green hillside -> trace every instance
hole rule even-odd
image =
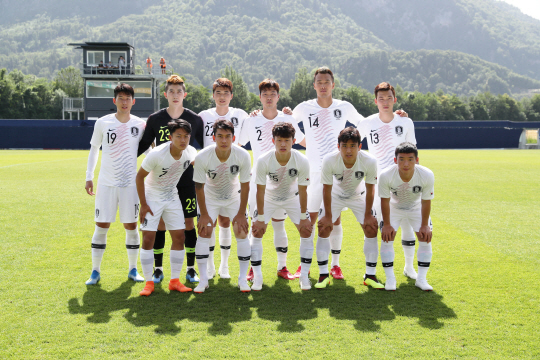
[[[344,86],[351,84],[370,89],[383,79],[400,84],[405,90],[434,91],[440,89],[462,95],[486,91],[519,95],[540,87],[540,68],[540,23],[518,12],[515,8],[501,5],[493,0],[412,0],[405,3],[340,0],[229,0],[189,0],[148,3],[139,0],[111,2],[97,0],[90,3],[56,0],[44,2],[32,1],[25,7],[3,0],[2,5],[0,35],[0,65],[10,70],[15,69],[51,79],[58,70],[81,62],[81,53],[66,46],[68,42],[89,41],[125,41],[136,45],[137,64],[141,65],[148,54],[155,59],[164,56],[175,71],[183,75],[192,83],[208,86],[228,64],[237,69],[252,90],[263,77],[272,77],[288,87],[300,67],[312,68],[326,64],[335,70]]]

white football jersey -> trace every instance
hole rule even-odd
[[[355,126],[364,118],[359,114],[352,104],[344,101],[333,99],[332,105],[326,109],[319,106],[315,98],[297,105],[293,111],[293,115],[297,122],[303,121],[306,143],[306,154],[309,160],[312,172],[320,172],[324,155],[333,152],[337,149],[339,132],[345,128],[348,121]]]
[[[362,195],[365,188],[361,186],[363,179],[368,184],[377,184],[377,161],[375,157],[364,151],[359,151],[357,157],[355,164],[351,168],[347,168],[344,163],[340,151],[326,155],[323,160],[321,176],[322,183],[326,185],[333,185],[332,190],[332,196],[343,200],[354,199],[362,199]]]
[[[382,198],[391,198],[390,203],[391,207],[401,210],[409,210],[416,209],[421,207],[421,200],[430,200],[434,198],[434,176],[432,171],[425,167],[417,164],[413,176],[409,182],[403,182],[399,174],[398,165],[394,164],[383,171],[379,177],[379,196]]]
[[[218,120],[224,119],[231,121],[235,129],[234,133],[235,137],[234,144],[238,144],[240,134],[244,120],[249,116],[244,110],[236,108],[229,108],[229,112],[225,115],[221,116],[216,112],[216,108],[212,108],[199,113],[199,116],[203,119],[204,129],[204,148],[215,143],[213,139],[213,124]]]
[[[265,199],[282,202],[294,198],[298,193],[298,186],[305,186],[309,185],[309,176],[310,166],[307,157],[295,149],[291,149],[291,158],[285,166],[280,165],[276,159],[275,150],[271,150],[265,153],[258,159],[256,169],[256,183],[259,185],[266,185]]]
[[[292,124],[295,129],[295,139],[297,144],[304,139],[304,135],[300,130],[296,121],[291,115],[287,115],[280,111],[278,111],[278,115],[272,120],[268,119],[263,116],[261,110],[256,117],[250,117],[245,120],[238,140],[238,144],[243,145],[250,143],[252,151],[254,165],[260,156],[264,153],[275,148],[272,139],[272,129],[275,124],[279,122],[287,122]]]
[[[368,145],[370,154],[374,155],[377,160],[379,174],[388,167],[394,164],[395,152],[396,147],[403,142],[410,142],[416,145],[414,126],[413,122],[410,118],[402,117],[394,114],[394,118],[390,123],[385,123],[381,121],[378,114],[374,114],[363,120],[358,124],[358,129],[362,138],[367,138]]]
[[[149,173],[145,180],[145,193],[147,200],[160,202],[171,201],[178,197],[177,184],[180,178],[184,172],[194,160],[197,153],[196,149],[190,145],[183,151],[180,160],[175,160],[170,153],[171,142],[166,142],[156,147],[150,151],[142,162],[141,167]]]
[[[205,184],[205,197],[217,200],[228,200],[240,194],[240,183],[250,182],[251,173],[251,158],[248,152],[244,149],[238,146],[232,146],[230,156],[225,162],[221,162],[216,155],[216,145],[214,144],[205,148],[198,153],[195,160],[193,181],[197,183],[201,183]]]
[[[94,129],[90,144],[99,148],[101,145],[102,153],[101,166],[98,179],[99,184],[103,185],[120,187],[135,186],[135,179],[137,168],[137,153],[139,142],[142,137],[146,124],[142,119],[130,114],[130,119],[127,123],[122,123],[116,118],[115,114],[109,114],[97,120],[94,126]]]

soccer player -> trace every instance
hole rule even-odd
[[[264,109],[254,117],[247,118],[244,122],[238,141],[238,145],[244,145],[250,142],[252,151],[254,168],[251,173],[256,174],[256,165],[258,160],[262,154],[275,148],[272,132],[274,125],[280,122],[286,122],[292,124],[295,130],[294,135],[295,142],[299,142],[304,139],[304,135],[300,130],[297,123],[293,117],[277,110],[277,104],[280,97],[279,93],[280,87],[278,83],[271,79],[265,79],[259,85],[260,96],[259,97]],[[288,280],[292,280],[296,278],[288,271],[286,265],[288,246],[288,240],[284,221],[287,215],[283,209],[277,209],[272,216],[272,224],[274,232],[274,244],[277,254],[278,261],[277,272],[278,276]],[[248,201],[249,207],[249,214],[253,221],[257,219],[257,202],[256,198],[257,186],[255,180],[257,176],[252,176]],[[253,280],[253,269],[251,269],[248,277],[248,281]]]
[[[311,284],[308,277],[313,255],[313,249],[312,224],[308,218],[307,209],[308,198],[307,187],[310,182],[310,165],[307,157],[292,148],[295,136],[295,129],[291,123],[279,122],[272,127],[272,137],[275,148],[267,152],[258,159],[256,167],[256,176],[257,190],[256,194],[258,215],[252,226],[252,244],[251,257],[254,276],[252,290],[261,290],[263,283],[261,267],[263,247],[262,242],[262,237],[271,218],[279,210],[284,210],[298,229],[300,237],[300,250],[301,262],[300,285],[302,290],[311,290]]]
[[[375,99],[379,112],[371,116],[360,122],[359,127],[360,132],[367,141],[370,154],[374,155],[377,160],[378,170],[379,175],[383,171],[388,167],[394,165],[394,152],[396,147],[402,142],[407,141],[416,144],[415,134],[413,121],[407,117],[401,117],[393,113],[393,106],[397,101],[394,88],[389,83],[383,82],[376,86],[374,91]],[[415,280],[417,275],[413,267],[415,244],[415,235],[411,225],[406,221],[401,222],[402,234],[402,245],[405,257],[404,275]],[[378,190],[376,190],[374,208],[379,223],[383,220],[381,210],[381,201],[378,194]]]
[[[345,208],[350,208],[364,231],[365,237],[364,245],[373,238],[377,242],[377,221],[372,212],[372,208],[377,180],[377,160],[370,154],[361,150],[361,137],[359,131],[353,127],[347,127],[340,132],[338,139],[338,151],[326,155],[323,159],[321,176],[323,185],[323,205],[318,224],[318,237],[316,251],[319,268],[319,280],[315,288],[325,288],[330,282],[328,267],[328,259],[330,251],[330,245],[328,237],[336,220],[341,216],[341,211]],[[364,252],[367,264],[377,261],[377,253],[374,257],[369,248],[364,247]],[[367,274],[367,270],[376,270],[366,265],[366,273],[364,280],[367,284],[380,288],[384,287],[379,283],[372,284],[371,274]],[[366,195],[364,195],[364,178]]]
[[[149,116],[144,134],[138,149],[138,155],[144,153],[155,140],[157,146],[169,141],[168,123],[174,119],[181,119],[187,121],[192,129],[190,141],[190,145],[202,147],[203,141],[203,123],[201,118],[194,112],[183,107],[183,101],[186,96],[185,85],[183,79],[177,75],[171,75],[167,81],[164,94],[168,102],[168,106]],[[177,184],[178,194],[184,210],[185,226],[185,244],[187,268],[186,280],[195,284],[199,279],[194,268],[195,260],[195,248],[197,237],[193,219],[197,213],[196,197],[193,179],[193,166],[189,165]],[[160,221],[154,244],[154,257],[155,263],[154,282],[159,283],[163,278],[163,254],[165,243],[165,224]]]
[[[428,284],[426,277],[432,259],[432,224],[430,216],[431,206],[431,201],[434,197],[434,176],[432,171],[423,166],[419,165],[418,151],[415,145],[409,142],[404,142],[395,148],[394,165],[387,167],[379,176],[379,194],[381,198],[381,205],[383,221],[381,232],[382,241],[381,246],[381,259],[386,275],[386,281],[385,286],[386,290],[396,290],[396,281],[393,270],[394,252],[393,245],[396,232],[402,222],[407,221],[412,227],[418,238],[419,244],[417,256],[418,262],[418,272],[415,285],[426,292],[434,289]]]
[[[213,125],[217,120],[224,119],[230,121],[233,125],[235,129],[235,133],[239,134],[244,122],[248,115],[243,109],[234,108],[228,107],[233,97],[233,84],[228,78],[217,78],[213,85],[213,98],[217,107],[203,111],[198,115],[203,119],[204,129],[204,147],[214,144],[213,135]],[[230,219],[222,216],[218,216],[219,234],[219,241],[221,252],[221,260],[218,273],[221,278],[230,278],[228,267],[228,260],[232,241],[231,236]],[[209,277],[213,278],[216,272],[214,263],[215,231],[211,236],[209,258],[207,263],[208,267]],[[238,144],[239,137],[235,137],[234,144]]]
[[[152,266],[154,262],[153,246],[160,219],[164,222],[171,236],[172,242],[170,253],[171,277],[169,284],[169,291],[189,292],[193,290],[183,285],[179,280],[185,254],[184,246],[185,238],[184,230],[185,224],[182,206],[178,194],[177,184],[183,173],[187,170],[194,160],[197,153],[194,147],[189,146],[191,130],[190,124],[184,120],[175,119],[168,123],[169,138],[170,142],[163,143],[150,151],[143,161],[136,178],[137,189],[141,206],[140,214],[141,228],[143,235],[143,243],[140,254],[143,273],[146,283],[144,289],[140,292],[140,296],[149,296],[154,290],[154,283],[152,273]]]
[[[129,85],[122,83],[115,88],[113,101],[117,109],[116,113],[104,116],[96,121],[90,143],[91,147],[88,160],[85,189],[89,195],[96,195],[95,207],[95,230],[92,240],[92,272],[90,278],[86,281],[86,285],[95,285],[100,279],[100,267],[106,246],[107,234],[111,223],[115,221],[117,211],[119,207],[121,221],[126,231],[126,246],[128,255],[129,269],[128,278],[140,283],[144,280],[138,273],[136,268],[140,241],[139,234],[137,230],[137,218],[139,211],[139,201],[135,184],[135,179],[137,163],[137,149],[145,128],[144,120],[130,114],[130,110],[135,103],[133,88]],[[102,159],[96,194],[93,191],[93,182],[94,172],[98,159],[100,146],[102,150]]]
[[[200,151],[195,160],[193,180],[196,184],[197,199],[200,215],[197,224],[199,237],[196,248],[196,256],[199,269],[206,269],[209,255],[210,239],[217,220],[218,215],[231,219],[237,243],[237,252],[240,268],[240,275],[238,279],[238,286],[243,293],[251,291],[245,276],[248,270],[251,250],[247,237],[249,227],[246,216],[246,209],[249,191],[249,184],[251,173],[251,159],[249,153],[240,147],[233,144],[234,140],[234,126],[229,120],[216,120],[213,126],[215,144],[207,147]],[[208,286],[208,272],[200,270],[200,281],[194,292],[203,293]]]

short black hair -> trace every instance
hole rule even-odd
[[[274,138],[279,137],[286,138],[290,138],[294,139],[295,133],[296,132],[292,124],[287,122],[278,122],[273,126],[272,131],[272,137]]]
[[[400,154],[407,154],[414,153],[416,159],[418,156],[418,150],[415,144],[414,144],[410,142],[403,142],[396,147],[395,153],[395,157],[397,158],[399,153]]]
[[[215,135],[218,129],[229,131],[234,135],[234,127],[232,123],[228,120],[222,119],[218,120],[213,124],[213,130],[212,134]]]
[[[121,83],[115,87],[114,92],[114,98],[116,99],[119,93],[124,93],[131,96],[133,99],[134,97],[134,89],[129,84],[123,83]]]
[[[171,136],[177,129],[181,129],[185,130],[188,134],[191,134],[192,130],[191,126],[187,121],[179,119],[173,119],[167,123],[168,129]]]
[[[346,143],[350,140],[359,145],[361,142],[361,137],[359,132],[357,128],[351,126],[344,129],[339,133],[338,140],[338,144],[345,143]]]

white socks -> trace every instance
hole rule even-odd
[[[126,230],[126,246],[128,258],[129,266],[129,270],[137,267],[137,262],[139,251],[140,245],[140,241],[139,232],[137,229],[131,230]]]
[[[199,285],[204,285],[203,290],[208,284],[208,272],[203,269],[207,269],[207,265],[209,254],[209,248],[210,238],[204,238],[199,236],[196,245],[195,250],[197,266],[200,271],[199,278],[200,278]]]
[[[171,280],[174,279],[179,279],[179,278],[183,264],[185,255],[185,250],[171,250],[170,253],[171,275]]]
[[[254,274],[255,279],[262,279],[262,271],[261,267],[262,263],[263,247],[262,242],[262,238],[256,238],[251,235],[251,264]]]
[[[421,280],[425,280],[428,272],[432,257],[432,247],[431,243],[421,242],[419,240],[419,246],[417,255],[418,263],[418,275],[417,279]]]
[[[309,238],[300,238],[300,245],[301,267],[301,277],[307,278],[309,273],[313,255],[314,248],[313,244],[314,232]]]
[[[239,262],[240,272],[239,279],[243,279],[245,281],[249,266],[251,253],[251,247],[248,238],[241,239],[237,238],[237,254]]]
[[[288,239],[287,234],[285,228],[285,222],[283,221],[276,222],[272,221],[272,225],[274,232],[274,245],[276,250],[278,263],[277,270],[281,270],[282,268],[286,266],[287,259],[288,243]]]
[[[401,227],[402,235],[401,233],[402,241],[402,245],[404,253],[405,261],[405,269],[414,269],[414,263],[415,241],[416,237],[414,231],[408,221],[404,221],[401,223]]]
[[[334,225],[333,229],[329,237],[331,247],[332,257],[331,267],[339,266],[339,259],[342,245],[343,235],[343,231],[341,223],[338,225]]]
[[[215,233],[217,230],[215,227],[213,233],[212,231],[211,237],[209,243],[209,256],[207,262],[207,267],[208,272],[213,273],[214,269],[215,269],[214,260],[214,252],[216,240]]]
[[[317,260],[319,268],[319,274],[329,274],[328,265],[328,259],[330,251],[330,243],[329,238],[322,238],[319,234],[317,242],[316,249]]]
[[[395,277],[394,273],[393,266],[395,255],[393,244],[394,246],[394,241],[387,242],[381,241],[380,249],[380,253],[382,265],[384,269],[387,279]]]
[[[103,256],[106,246],[108,228],[101,228],[96,225],[94,234],[93,234],[91,246],[92,248],[92,270],[96,270],[96,271],[100,272],[100,267]]]
[[[366,275],[376,275],[376,267],[378,256],[377,237],[370,238],[364,237],[364,253],[366,261]]]
[[[221,250],[221,257],[220,268],[228,268],[228,261],[230,253],[232,239],[231,241],[231,227],[224,228],[220,227],[219,230],[219,242]]]
[[[142,267],[142,270],[145,281],[152,281],[153,268],[154,260],[154,254],[153,249],[147,250],[145,250],[141,248],[140,251],[140,259]]]

